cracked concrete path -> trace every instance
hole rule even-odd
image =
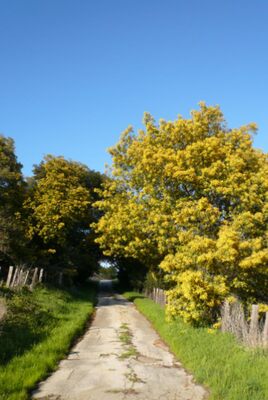
[[[124,400],[128,399],[147,400],[201,400],[207,398],[207,393],[204,388],[194,383],[192,376],[187,373],[162,341],[146,319],[138,312],[133,304],[125,300],[120,296],[107,291],[100,294],[95,317],[90,327],[79,343],[73,348],[66,359],[60,362],[58,370],[49,377],[46,381],[42,382],[33,394],[33,399],[46,400]],[[102,286],[107,288],[107,283],[102,282]]]

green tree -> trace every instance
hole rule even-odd
[[[39,165],[34,168],[34,175],[31,181],[31,187],[29,197],[25,203],[25,208],[28,213],[28,235],[36,249],[39,249],[39,258],[41,257],[43,263],[57,265],[63,268],[77,269],[82,276],[85,272],[87,276],[97,267],[100,253],[94,241],[94,233],[90,227],[91,222],[97,221],[99,213],[91,205],[98,197],[94,189],[100,187],[103,178],[100,173],[89,170],[85,165],[59,157],[48,155]]]
[[[15,154],[14,141],[10,138],[0,135],[0,260],[2,264],[19,261],[22,256],[24,240],[24,231],[23,222],[21,214],[25,191],[25,185],[21,171],[22,165],[18,162]]]

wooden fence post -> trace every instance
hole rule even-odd
[[[12,281],[10,286],[13,287],[15,286],[15,283],[18,275],[19,269],[20,268],[16,267],[13,277]]]
[[[6,308],[6,304],[4,300],[5,299],[0,298],[0,323],[1,321],[4,317],[6,313],[7,309]]]
[[[12,266],[9,267],[8,275],[6,283],[6,286],[9,287],[11,282],[13,271],[14,267]]]
[[[268,347],[268,310],[265,315],[265,322],[263,330],[263,343],[264,347]]]
[[[20,286],[22,284],[23,272],[23,268],[19,268],[17,279],[16,284],[16,286]]]
[[[43,272],[44,272],[43,268],[40,269],[39,278],[39,283],[41,283],[43,278]]]
[[[28,268],[26,271],[25,277],[23,282],[23,286],[26,286],[29,274],[30,270]]]
[[[148,297],[154,301],[156,303],[164,307],[165,307],[166,303],[166,296],[164,290],[160,288],[153,288],[152,291],[148,292],[147,290],[147,297]]]
[[[252,346],[257,345],[258,339],[258,331],[259,333],[258,324],[258,312],[259,306],[257,305],[252,305],[251,317],[250,321],[249,334],[249,339]]]
[[[38,268],[35,268],[34,271],[31,284],[30,286],[31,290],[32,290],[36,282],[38,273]]]
[[[166,304],[165,297],[165,292],[166,291],[162,290],[162,305],[164,308]]]

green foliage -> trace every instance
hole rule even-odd
[[[22,165],[16,159],[13,140],[0,135],[0,260],[3,276],[8,265],[21,264],[33,265],[37,262],[39,266],[46,267],[53,266],[73,272],[68,276],[74,276],[73,271],[76,271],[76,280],[83,281],[91,274],[98,269],[98,263],[102,253],[94,240],[96,235],[90,225],[98,220],[100,213],[92,205],[100,196],[94,191],[101,186],[104,176],[97,172],[89,170],[85,165],[72,161],[66,160],[62,157],[46,156],[42,162],[34,168],[34,176],[24,181],[21,170]]]
[[[2,365],[7,363],[15,355],[17,356],[24,353],[29,348],[40,341],[47,333],[47,326],[48,324],[50,329],[53,324],[53,315],[49,309],[40,308],[39,300],[40,292],[38,289],[38,295],[31,293],[26,289],[19,293],[9,292],[8,302],[8,312],[1,330],[0,364]]]
[[[41,250],[36,254],[43,264],[52,264],[67,268],[78,268],[78,272],[83,279],[87,277],[98,268],[98,262],[101,253],[94,241],[95,235],[89,225],[98,219],[98,212],[92,208],[92,203],[98,199],[95,189],[101,186],[103,179],[100,173],[90,170],[85,166],[76,162],[66,160],[62,157],[47,156],[34,170],[34,175],[31,181],[31,188],[24,206],[28,214],[28,236],[31,241],[31,245]]]
[[[240,346],[231,335],[209,330],[205,328],[195,328],[179,319],[168,323],[165,319],[165,313],[163,309],[152,301],[134,292],[129,292],[124,295],[128,300],[134,300],[136,306],[152,324],[162,338],[169,346],[171,350],[178,358],[186,369],[192,372],[197,382],[208,387],[210,393],[209,400],[264,400],[268,399],[268,360],[267,353],[259,351],[248,350]]]
[[[158,288],[167,289],[168,287],[168,285],[164,278],[163,274],[161,270],[159,270],[151,271],[153,270],[149,271],[148,272],[146,275],[143,287],[143,289],[147,291],[148,292],[152,292],[154,288]]]
[[[33,292],[25,291],[20,294],[11,295],[6,291],[7,303],[9,308],[8,317],[2,327],[0,353],[0,400],[25,400],[29,398],[29,391],[41,380],[57,367],[58,361],[64,357],[75,337],[81,334],[89,317],[93,310],[93,304],[95,300],[95,291],[93,287],[87,286],[67,292],[50,288],[38,288]]]
[[[23,182],[21,170],[22,165],[18,162],[15,153],[14,145],[14,141],[10,138],[6,138],[0,134],[0,201],[1,205],[7,205],[9,209],[16,211],[20,206],[21,201],[21,197],[23,193]]]
[[[101,266],[99,269],[98,273],[101,279],[111,279],[113,280],[117,278],[117,273],[118,273],[117,269],[115,265],[111,265],[107,266]]]
[[[23,201],[25,193],[25,187],[21,171],[22,164],[18,163],[16,158],[13,140],[0,135],[0,259],[1,265],[9,264],[10,260],[18,261],[23,251],[22,249],[24,244],[24,228],[21,214]]]
[[[116,260],[116,265],[118,270],[119,290],[122,291],[133,289],[138,290],[143,290],[144,284],[146,273],[146,268],[143,263],[140,262],[136,259],[132,258],[128,258],[118,257]]]
[[[97,240],[106,255],[117,257],[127,257],[137,259],[146,266],[148,271],[155,271],[160,267],[170,288],[167,294],[169,305],[167,309],[170,316],[178,315],[195,324],[213,321],[219,314],[219,307],[222,301],[234,295],[245,301],[267,303],[268,283],[268,168],[267,155],[252,147],[252,135],[256,130],[255,123],[235,129],[228,129],[222,113],[218,107],[208,107],[202,102],[199,110],[191,112],[191,118],[185,119],[180,116],[174,121],[160,120],[159,125],[147,114],[145,120],[145,129],[135,135],[130,127],[123,133],[119,143],[109,150],[113,160],[110,180],[105,183],[102,192],[102,198],[95,206],[104,213],[95,227],[99,236]]]
[[[128,326],[128,324],[124,323],[120,325],[119,334],[119,339],[122,344],[123,344],[124,350],[120,355],[118,359],[122,360],[137,356],[139,354],[138,353],[135,347],[132,342],[132,334]]]

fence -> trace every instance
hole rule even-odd
[[[28,287],[31,291],[39,283],[41,283],[45,280],[51,282],[56,282],[60,285],[64,284],[63,283],[63,272],[59,270],[52,273],[49,273],[42,268],[34,267],[36,268],[27,268],[24,266],[9,266],[8,269],[0,267],[0,272],[2,279],[0,279],[0,288],[4,287],[16,290],[19,290],[24,287]],[[0,335],[1,333],[1,322],[3,321],[7,311],[5,300],[0,296]]]
[[[144,294],[155,302],[163,307],[165,307],[166,303],[166,296],[164,290],[159,288],[154,288],[150,291],[147,290]]]
[[[247,319],[242,304],[238,302],[232,304],[225,302],[222,307],[221,328],[223,332],[229,332],[236,336],[238,340],[242,341],[247,347],[268,347],[268,312],[264,313],[259,313],[259,309],[258,305],[252,305],[251,312]],[[166,305],[166,299],[165,290],[158,288],[154,288],[150,291],[146,290],[145,295],[150,298],[155,302],[163,307]]]
[[[1,299],[0,297],[0,324],[1,322],[1,321],[4,317],[6,313],[7,309],[6,311],[6,305],[4,299]],[[1,330],[0,332],[1,334]]]
[[[17,266],[18,267],[9,266],[7,274],[6,279],[2,279],[0,283],[0,287],[4,285],[8,288],[21,288],[27,286],[33,289],[36,284],[43,281],[44,273],[44,268],[28,268]]]
[[[248,318],[246,317],[244,309],[241,303],[237,302],[232,304],[225,302],[222,308],[222,331],[229,332],[233,334],[241,341],[246,345],[250,347],[268,347],[268,312],[264,313],[260,317],[258,305],[252,305],[250,317]]]
[[[47,269],[36,267],[29,268],[25,266],[15,266],[17,267],[10,266],[7,270],[0,267],[0,276],[3,278],[0,278],[0,287],[3,286],[16,289],[17,288],[28,287],[32,290],[37,283],[45,282],[44,281],[62,286],[64,283],[68,283],[68,276],[64,273],[62,269],[54,268]]]

